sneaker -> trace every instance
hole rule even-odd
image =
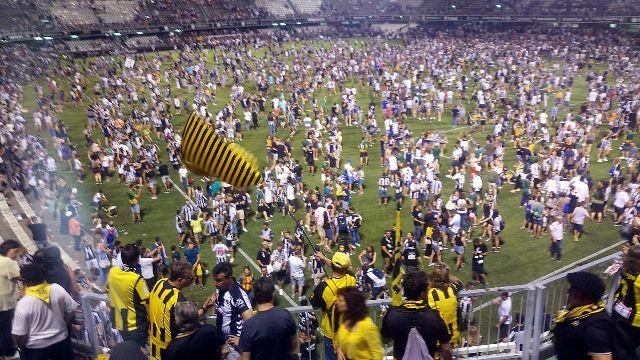
[[[242,228],[243,232],[247,232],[249,231],[245,228]]]
[[[279,291],[279,295],[282,296],[284,295],[284,293],[283,289],[280,288]]]

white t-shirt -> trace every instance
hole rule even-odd
[[[588,212],[585,208],[581,207],[576,207],[573,212],[572,221],[574,224],[583,225],[586,217],[590,216]]]
[[[41,300],[27,295],[20,299],[16,305],[12,328],[12,334],[18,336],[28,335],[26,347],[33,349],[39,349],[47,347],[62,341],[68,336],[65,317],[76,309],[78,305],[66,291],[59,284],[51,284],[50,291],[50,301],[48,305]]]
[[[625,205],[630,199],[629,194],[625,191],[619,191],[615,193],[614,207],[623,208]]]
[[[288,262],[290,270],[291,277],[299,279],[300,278],[304,278],[304,272],[305,264],[303,260],[299,257],[297,256],[290,256],[288,260]]]
[[[499,319],[501,319],[506,316],[508,318],[502,323],[506,324],[510,324],[512,319],[511,315],[512,301],[510,297],[505,300],[502,300],[499,307],[498,311]]]
[[[452,216],[452,217],[449,221],[449,226],[452,233],[456,234],[460,231],[461,221],[461,216],[457,213]]]
[[[550,234],[551,232],[551,237],[555,240],[562,240],[563,238],[563,224],[557,221],[555,221],[549,226]]]
[[[182,178],[186,178],[188,173],[188,170],[185,168],[183,167],[178,170],[178,172],[180,177]]]
[[[226,256],[226,254],[229,249],[226,245],[221,243],[218,243],[214,245],[213,250],[214,253],[217,258],[225,258]]]
[[[153,258],[143,257],[142,256],[139,260],[139,264],[141,268],[141,274],[143,278],[148,280],[149,279],[153,278]]]
[[[388,159],[388,163],[389,169],[390,171],[394,171],[398,170],[398,163],[397,159],[394,155],[390,155]]]

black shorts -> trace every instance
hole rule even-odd
[[[480,275],[485,273],[484,270],[484,264],[479,264],[475,262],[473,262],[472,265],[472,269],[473,273]]]

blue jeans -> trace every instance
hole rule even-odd
[[[562,252],[562,240],[557,240],[556,242],[552,242],[550,248],[551,257],[557,259],[557,260],[561,260]]]
[[[325,337],[324,338],[325,356],[325,360],[337,360],[337,356],[333,345],[333,340],[329,338]]]
[[[276,132],[276,129],[275,125],[269,125],[269,132],[270,136],[274,136]]]
[[[359,246],[360,244],[360,238],[359,229],[352,229],[350,233],[351,233],[351,243],[356,246]]]
[[[419,242],[424,234],[424,229],[422,225],[417,225],[416,227],[415,225],[414,237],[417,242]]]

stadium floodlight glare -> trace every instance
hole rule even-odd
[[[286,23],[281,23],[278,25],[282,26],[286,26]]]
[[[296,22],[297,25],[302,25],[302,22]]]
[[[49,36],[44,36],[43,39],[46,40],[53,40],[53,37]]]
[[[74,39],[78,39],[78,35],[73,34],[69,36],[71,37],[69,38]]]
[[[141,31],[137,31],[136,34],[138,35],[142,35],[145,33]]]
[[[500,4],[496,4],[496,8],[500,9],[501,7],[502,9],[502,5]]]
[[[180,29],[175,29],[174,31],[177,33],[181,33],[183,31]]]
[[[612,23],[608,26],[611,28],[617,28],[617,24],[613,23]]]
[[[452,3],[451,8],[456,9],[456,5],[453,4]]]
[[[121,36],[122,34],[118,32],[114,32],[113,35],[114,36]]]
[[[277,28],[278,24],[279,23],[272,23],[272,26],[276,26]]]
[[[33,40],[39,41],[43,40],[43,38],[38,36],[34,37],[33,36]]]

